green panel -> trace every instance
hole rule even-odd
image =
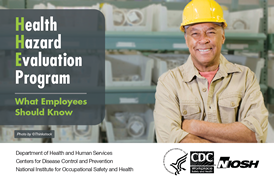
[[[106,87],[105,103],[108,104],[154,104],[155,102],[155,96],[156,86],[152,86],[144,87],[138,86],[140,87]],[[124,100],[126,99],[127,101]]]
[[[166,6],[168,10],[179,10],[183,11],[184,7],[188,4],[185,2],[162,2],[161,4],[164,6]],[[158,2],[153,2],[156,3]]]
[[[7,7],[7,0],[0,0],[0,6]]]
[[[129,86],[117,87],[113,86],[115,87],[105,87],[105,92],[108,93],[116,93],[121,92],[132,93],[145,92],[149,92],[147,93],[154,92],[154,94],[156,90],[156,86]]]
[[[269,34],[268,37],[268,46],[269,50],[274,51],[274,34]]]
[[[108,104],[154,104],[155,102],[155,97],[154,99],[155,93],[106,93],[105,98],[105,103]],[[129,102],[124,102],[121,100],[125,98],[129,99],[133,99]]]
[[[266,35],[262,33],[240,33],[226,32],[225,35],[226,38],[230,40],[264,40],[266,39]]]
[[[128,49],[147,50],[151,50],[155,49],[159,50],[180,49],[187,49],[183,35],[183,33],[174,36],[174,33],[168,33],[148,32],[106,32],[106,49]],[[183,47],[181,48],[175,48],[177,47]]]
[[[247,40],[234,40],[226,39],[225,43],[223,47],[223,49],[228,50],[246,50],[254,52],[258,52],[263,50],[263,41]]]
[[[125,49],[146,50],[177,50],[175,49],[182,50],[186,50],[188,49],[185,43],[184,37],[183,33],[175,33],[171,32],[167,33],[163,32],[120,32],[116,31],[118,32],[106,32],[106,49]]]
[[[261,8],[259,4],[257,5],[238,5],[236,9],[230,11],[232,12],[239,11],[248,10]]]
[[[262,33],[234,33],[229,32],[225,33],[226,40],[224,45],[223,48],[223,49],[230,50],[248,50],[254,52],[258,52],[263,50],[263,43],[266,38],[266,35]]]
[[[11,9],[25,9],[25,0],[2,0],[3,2],[3,6]]]
[[[260,89],[263,94],[267,92],[268,88],[267,85],[263,84],[260,84]]]
[[[274,89],[273,89],[269,87],[268,90],[268,103],[274,105]]]
[[[244,4],[239,4],[239,0],[232,0],[229,10],[232,12],[246,10],[248,10],[262,8],[261,4],[260,3],[259,1],[258,4],[249,4],[251,5],[247,4],[243,5]],[[263,0],[258,0],[261,1]]]

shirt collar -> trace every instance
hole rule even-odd
[[[230,62],[221,54],[220,57],[220,62],[219,69],[215,76],[215,79],[219,79],[219,78],[228,76],[228,74],[232,73],[241,72],[241,69],[237,66],[234,64]],[[182,73],[183,77],[183,81],[188,82],[192,81],[192,80],[195,76],[197,77],[201,77],[201,76],[198,71],[194,65],[190,54],[187,61],[183,66],[180,67],[181,72],[183,67],[183,69],[184,69]]]

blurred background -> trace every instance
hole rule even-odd
[[[105,75],[98,77],[104,77],[106,109],[103,113],[105,118],[102,124],[91,126],[1,126],[0,138],[1,142],[40,142],[64,143],[68,142],[75,143],[79,142],[92,143],[151,143],[156,142],[154,127],[153,113],[157,80],[160,75],[167,71],[185,63],[189,54],[183,35],[179,28],[182,21],[182,13],[185,6],[191,0],[147,0],[113,0],[103,1],[81,0],[0,0],[0,9],[93,9],[101,11],[105,18]],[[222,48],[222,54],[231,62],[248,66],[256,75],[265,99],[265,103],[269,111],[269,125],[267,142],[274,143],[274,47],[274,0],[215,0],[222,6],[225,19],[229,27],[225,30],[226,40]],[[14,130],[38,130],[47,129],[55,130],[55,138],[49,139],[40,139],[14,138]],[[5,118],[12,118],[14,113],[10,109],[8,101],[1,101],[0,115]],[[95,118],[94,113],[83,109],[84,118]],[[8,63],[2,68],[14,72],[13,65]],[[7,73],[7,75],[0,78],[4,79],[14,75]],[[2,48],[0,54],[5,54],[6,49]],[[1,89],[5,88],[4,84],[0,84]],[[90,56],[88,51],[85,56]]]

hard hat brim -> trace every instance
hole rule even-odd
[[[185,32],[185,28],[183,27],[187,26],[190,26],[195,24],[206,23],[223,23],[223,28],[225,29],[227,26],[227,24],[225,20],[223,21],[208,21],[200,22],[196,22],[185,24],[181,23],[180,30],[183,32]]]

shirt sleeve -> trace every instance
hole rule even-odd
[[[255,133],[256,139],[258,143],[262,143],[266,141],[267,136],[268,124],[268,112],[265,106],[264,101],[262,94],[260,90],[260,87],[254,74],[251,70],[248,70],[247,74],[246,89],[246,93],[245,93],[240,107],[239,116],[240,122],[243,124]]]
[[[156,90],[155,98],[156,98],[154,113],[154,117],[156,133],[157,141],[159,143],[179,143],[188,133],[181,129],[182,117],[180,112],[179,101],[177,96],[176,89],[175,85],[177,81],[172,71],[168,71],[170,72],[166,73],[159,78]]]

